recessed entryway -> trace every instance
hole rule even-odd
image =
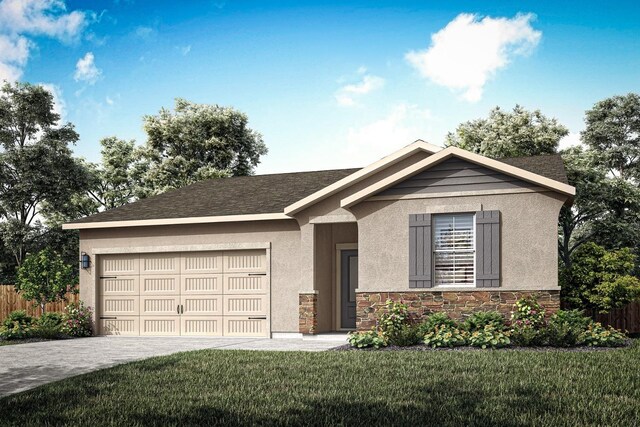
[[[100,260],[100,275],[98,279],[98,306],[99,333],[105,335],[200,335],[204,336],[269,337],[269,281],[265,250],[239,250],[233,251],[185,252],[101,255]]]
[[[356,328],[356,291],[358,284],[358,253],[356,244],[341,244],[336,246],[337,262],[337,310],[338,326],[340,330],[351,330]]]

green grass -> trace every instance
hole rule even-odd
[[[490,425],[513,426],[536,425],[637,425],[640,419],[640,342],[636,341],[631,348],[600,352],[467,351],[463,352],[357,352],[293,353],[238,351],[199,351],[149,359],[64,380],[0,400],[0,424],[19,425],[223,425],[339,425]]]

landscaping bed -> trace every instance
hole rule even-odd
[[[349,344],[334,347],[329,351],[353,351],[357,352],[362,351],[412,351],[445,352],[459,352],[474,351],[478,352],[487,351],[487,349],[469,346],[447,347],[433,347],[422,344],[410,346],[394,346],[392,345],[380,348],[368,347],[361,348],[355,347]],[[634,341],[629,338],[623,345],[616,347],[599,347],[587,346],[565,347],[533,346],[526,347],[520,346],[514,346],[499,348],[493,348],[488,350],[499,352],[525,351],[532,352],[591,352],[614,351],[618,351],[631,346]]]

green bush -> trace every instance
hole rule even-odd
[[[424,322],[419,325],[419,331],[422,336],[426,336],[427,334],[435,332],[438,329],[445,326],[451,328],[458,328],[457,323],[452,319],[444,312],[437,312],[439,313],[434,313],[428,316]]]
[[[400,341],[403,339],[400,335],[407,335],[406,326],[412,323],[412,320],[407,305],[401,302],[396,302],[389,299],[386,302],[386,310],[381,315],[379,321],[379,328],[383,337],[387,343],[392,343]]]
[[[547,325],[546,334],[549,345],[557,347],[572,347],[581,344],[581,336],[592,322],[592,319],[585,317],[581,310],[560,310],[552,315]]]
[[[505,319],[502,314],[496,311],[481,311],[472,313],[464,322],[462,326],[466,331],[472,332],[484,329],[485,326],[490,325],[494,326],[497,330],[503,330],[505,325]]]
[[[428,346],[435,348],[440,347],[449,347],[462,346],[467,343],[467,332],[449,325],[442,325],[435,328],[435,330],[426,334],[424,338],[424,343]]]
[[[359,348],[364,348],[368,347],[379,348],[386,346],[384,338],[374,329],[370,331],[360,332],[350,332],[348,336],[348,341],[351,346]]]
[[[484,349],[487,348],[497,348],[509,346],[511,342],[508,334],[498,329],[491,325],[487,325],[482,330],[478,330],[470,334],[468,341],[471,346],[480,347]]]
[[[529,347],[530,346],[537,346],[544,345],[546,341],[546,335],[544,329],[539,329],[529,324],[525,324],[521,321],[517,321],[517,323],[512,324],[510,331],[510,338],[514,345]]]
[[[599,323],[594,322],[588,326],[586,331],[584,331],[580,338],[581,343],[588,346],[607,347],[616,347],[625,345],[627,338],[625,334],[611,327],[606,328]]]
[[[53,339],[54,338],[59,338],[61,334],[61,330],[63,319],[63,313],[46,312],[39,318],[37,323],[37,327],[35,331],[35,335],[41,338]]]
[[[27,314],[25,310],[18,310],[10,313],[6,319],[4,320],[0,329],[0,338],[8,340],[29,338],[35,335],[34,319]]]
[[[405,324],[395,331],[395,333],[389,336],[387,344],[397,346],[404,347],[416,345],[420,343],[422,339],[419,329],[418,325],[409,324],[405,323]]]
[[[544,326],[545,320],[544,322],[545,310],[537,301],[537,299],[534,295],[529,297],[525,297],[518,299],[514,305],[514,310],[511,317],[512,323],[516,323],[520,320],[522,324],[535,327],[540,327]]]
[[[63,316],[63,320],[61,328],[61,332],[66,335],[73,337],[84,337],[91,336],[93,332],[92,329],[92,309],[89,307],[85,307],[81,301],[80,303],[72,303],[66,306]]]

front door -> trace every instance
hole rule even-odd
[[[355,293],[358,283],[358,254],[357,250],[341,250],[341,276],[340,297],[341,329],[355,329],[356,325],[356,298]]]

